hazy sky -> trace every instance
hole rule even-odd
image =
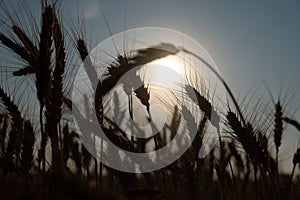
[[[87,27],[91,26],[93,30],[93,38],[100,41],[108,37],[108,32],[100,12],[102,8],[114,34],[124,30],[124,16],[126,16],[126,21],[127,29],[146,26],[155,26],[174,29],[184,33],[188,35],[196,40],[205,47],[215,61],[222,73],[231,84],[238,90],[242,90],[258,81],[264,80],[273,84],[277,84],[282,79],[283,82],[299,80],[300,70],[299,60],[300,52],[300,1],[236,1],[215,1],[213,0],[201,1],[108,1],[89,0],[84,2],[78,0],[76,1],[65,1],[63,6],[72,12],[76,9],[82,10],[86,17]]]
[[[236,94],[241,96],[256,83],[263,88],[265,81],[276,98],[281,85],[285,88],[297,87],[295,94],[299,94],[300,72],[300,0],[274,1],[276,0],[254,1],[227,0],[223,1],[208,0],[202,1],[152,1],[130,0],[123,1],[103,0],[65,0],[62,4],[66,19],[76,21],[78,11],[86,17],[87,37],[99,42],[110,36],[100,11],[103,10],[113,34],[123,31],[126,17],[126,29],[150,26],[160,27],[173,29],[184,33],[198,41],[209,53],[217,65],[220,71]],[[291,148],[282,153],[282,160],[289,159],[297,145],[300,134],[292,134],[291,137],[285,135],[285,141]],[[294,98],[295,104],[287,106],[289,110],[293,112],[300,106],[300,96]],[[37,11],[40,7],[39,0],[28,1],[30,6]],[[299,111],[297,116],[300,121]],[[292,129],[288,132],[296,132]],[[14,0],[13,4],[18,1]]]

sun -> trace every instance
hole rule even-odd
[[[164,66],[170,68],[175,71],[179,74],[182,74],[183,70],[183,64],[180,58],[176,55],[170,55],[172,56],[163,57],[165,58],[158,59],[152,62],[152,64],[155,64]]]
[[[172,55],[159,59],[147,64],[147,72],[152,75],[150,75],[150,80],[157,83],[170,86],[171,85],[177,85],[182,81],[184,70],[184,64],[180,57],[176,55]]]

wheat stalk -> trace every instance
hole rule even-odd
[[[55,49],[55,67],[53,71],[53,75],[50,80],[49,87],[49,94],[46,99],[45,106],[46,110],[45,114],[46,118],[46,131],[49,136],[51,140],[52,154],[52,163],[55,170],[59,169],[61,164],[63,164],[61,158],[61,154],[59,150],[58,137],[58,129],[62,113],[62,108],[63,88],[62,77],[64,73],[66,53],[65,54],[64,40],[64,36],[61,28],[61,24],[58,19],[54,8],[52,15],[53,19],[53,25],[52,32]]]
[[[285,118],[282,118],[285,122],[290,124],[294,126],[299,132],[300,130],[300,123],[293,119],[287,117],[283,117]]]
[[[51,46],[52,42],[51,38],[52,34],[53,18],[53,6],[43,5],[42,21],[42,25],[40,35],[39,51],[38,60],[38,67],[36,71],[36,80],[37,96],[40,103],[40,115],[41,137],[42,135],[40,153],[42,161],[42,168],[44,173],[46,169],[46,162],[45,151],[47,140],[47,136],[44,130],[43,126],[43,110],[45,103],[45,99],[49,92],[50,85],[51,69],[50,70],[51,64]]]

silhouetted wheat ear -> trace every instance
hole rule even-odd
[[[220,129],[219,125],[220,121],[220,117],[219,115],[210,102],[202,95],[201,95],[197,89],[189,85],[185,85],[185,89],[188,95],[192,101],[194,101],[204,113],[207,118],[208,119],[210,120],[212,125],[217,128],[219,134],[219,129]],[[194,98],[195,94],[197,99]]]
[[[45,102],[45,98],[48,94],[49,92],[49,88],[51,72],[51,51],[52,39],[51,41],[53,22],[53,7],[51,6],[47,6],[43,8],[42,19],[42,24],[40,36],[39,50],[38,63],[38,67],[36,71],[36,79],[37,95],[40,102],[42,106],[43,106]]]
[[[29,52],[25,51],[27,50],[19,44],[10,39],[6,36],[4,34],[0,33],[0,39],[3,44],[8,48],[12,50],[13,52],[19,56],[20,56],[21,59],[27,62],[29,61],[30,56]]]
[[[10,39],[4,35],[5,34],[0,33],[0,40],[5,46],[11,50],[23,60],[25,64],[25,67],[14,72],[13,73],[14,76],[21,76],[29,74],[34,73],[34,70],[37,66],[38,50],[37,48],[24,32],[24,31],[15,24],[12,25],[12,30],[14,33],[18,38],[20,43],[17,42]]]
[[[149,102],[150,98],[150,94],[147,87],[145,86],[143,82],[139,76],[136,76],[134,81],[137,81],[137,84],[141,86],[135,90],[134,89],[134,94],[135,92],[136,96],[144,106],[145,106],[148,113],[150,112],[149,108],[150,106]]]
[[[33,151],[34,142],[35,140],[33,128],[30,122],[29,121],[25,121],[24,126],[24,136],[22,149],[21,158],[21,168],[24,173],[27,173],[30,169],[32,167],[34,158]]]
[[[15,24],[12,25],[13,32],[17,35],[19,39],[22,43],[25,49],[29,52],[31,60],[32,59],[36,59],[32,57],[35,57],[33,56],[38,54],[38,48],[36,46],[29,38],[20,27],[19,27]]]
[[[247,123],[247,127],[243,127],[237,116],[233,112],[229,111],[226,116],[227,122],[228,122],[228,126],[232,129],[238,140],[242,145],[247,154],[249,155],[252,160],[254,164],[261,164],[265,166],[267,170],[267,167],[266,158],[267,158],[266,154],[261,147],[254,134],[253,128],[252,128],[251,124]]]
[[[274,129],[274,140],[276,148],[276,152],[278,155],[280,144],[281,146],[281,142],[283,131],[283,125],[282,112],[282,108],[280,102],[281,101],[278,101],[275,106],[275,112]]]
[[[144,65],[148,63],[157,59],[176,54],[178,52],[173,45],[165,43],[155,46],[138,50],[136,55],[129,58],[125,56],[119,55],[118,56],[115,61],[111,63],[108,67],[107,77],[99,81],[97,85],[95,99],[95,106],[97,113],[98,118],[101,124],[103,108],[102,102],[102,98],[110,91],[114,88],[121,77],[130,70],[136,67]],[[135,93],[142,103],[142,104],[146,106],[148,113],[149,111],[149,99],[150,97],[147,89],[143,86],[134,91]]]
[[[137,66],[144,65],[155,60],[171,55],[173,55],[177,54],[180,50],[176,48],[173,44],[167,43],[161,43],[158,45],[147,48],[138,50],[137,53],[137,55],[132,57],[133,58],[128,58],[129,62],[129,63],[133,63],[134,66]]]
[[[24,121],[18,108],[11,100],[9,96],[5,93],[3,89],[0,86],[0,97],[9,114],[10,118],[11,116],[12,126],[10,133],[9,131],[8,138],[7,147],[6,149],[5,156],[9,161],[13,161],[14,158],[19,158],[21,150],[23,137],[23,121]]]
[[[80,57],[83,63],[87,74],[93,86],[93,89],[95,89],[97,85],[97,82],[98,78],[97,73],[94,66],[93,65],[91,59],[89,55],[89,53],[85,40],[82,38],[80,38],[75,41],[77,41],[77,45],[76,47],[80,55]]]
[[[14,104],[10,98],[4,91],[0,86],[0,97],[8,112],[11,118],[13,123],[14,123],[14,128],[16,128],[20,133],[23,129],[23,125],[22,127],[23,121],[23,119],[20,112],[18,107]]]
[[[166,43],[161,43],[159,45],[143,49],[137,50],[136,55],[129,57],[118,55],[117,59],[112,63],[108,66],[108,74],[107,72],[108,77],[103,80],[101,84],[101,88],[98,91],[101,93],[98,95],[102,96],[106,95],[112,88],[114,88],[120,78],[126,73],[130,70],[136,68],[134,67],[142,66],[153,61],[167,56],[176,54],[179,50],[176,49],[174,45]]]
[[[195,151],[199,151],[201,148],[203,144],[203,139],[205,132],[206,127],[208,120],[208,119],[205,115],[201,120],[198,126],[197,133],[192,143],[192,147],[193,146]]]
[[[12,25],[13,32],[17,35],[23,46],[29,54],[29,56],[26,61],[27,61],[28,65],[21,69],[12,73],[15,76],[20,76],[27,75],[33,73],[34,73],[34,71],[37,67],[38,52],[38,48],[35,45],[28,37],[21,28],[20,28],[15,24]]]
[[[23,68],[13,72],[13,76],[26,76],[26,75],[34,73],[34,70],[30,67],[32,66],[27,66]]]
[[[55,68],[53,72],[52,87],[51,96],[54,97],[50,100],[52,100],[52,106],[51,112],[52,112],[57,124],[60,120],[61,116],[61,112],[63,93],[63,82],[62,78],[64,73],[66,62],[66,54],[64,45],[64,36],[62,30],[62,24],[60,23],[54,9],[53,19],[54,17],[53,33],[53,37],[56,55],[55,56]]]
[[[77,40],[77,49],[80,55],[82,61],[85,61],[86,57],[87,59],[88,53],[88,52],[86,44],[84,40],[80,38]]]
[[[299,122],[296,121],[296,120],[286,117],[284,117],[283,120],[287,123],[291,124],[292,125],[299,131],[300,131],[300,126]]]

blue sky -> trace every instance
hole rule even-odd
[[[127,29],[149,26],[161,27],[173,29],[184,33],[195,39],[207,50],[214,60],[222,73],[236,92],[242,91],[248,88],[252,85],[257,82],[265,81],[270,87],[277,86],[279,87],[281,83],[288,85],[293,81],[295,85],[299,79],[300,71],[300,63],[299,59],[300,53],[300,0],[288,1],[239,1],[235,0],[223,1],[135,1],[131,0],[123,1],[106,1],[88,0],[84,2],[77,0],[75,1],[64,1],[63,5],[72,15],[77,13],[77,9],[81,11],[86,17],[86,23],[92,38],[100,42],[109,36],[107,29],[100,11],[102,9],[107,19],[113,33],[118,33],[124,30],[124,16],[126,16],[126,21]]]
[[[125,20],[126,15],[126,29],[150,26],[168,28],[182,32],[199,42],[209,53],[215,61],[221,72],[231,85],[236,92],[247,89],[256,82],[267,81],[271,87],[284,83],[295,82],[299,81],[300,69],[300,0],[277,1],[275,0],[257,1],[240,1],[236,0],[218,1],[214,0],[198,1],[182,1],[176,0],[170,1],[146,1],[130,0],[122,1],[100,0],[88,0],[84,1],[76,0],[63,0],[62,4],[64,15],[66,20],[76,22],[79,11],[85,18],[87,33],[87,37],[93,40],[93,43],[100,42],[109,37],[108,30],[100,11],[103,10],[113,34],[119,33],[124,30]],[[27,3],[37,12],[40,8],[40,0],[32,0]],[[16,4],[18,0],[13,0],[12,3]]]
[[[284,94],[292,87],[296,87],[293,103],[286,108],[293,113],[300,105],[299,91],[300,71],[300,0],[277,1],[273,0],[259,1],[240,1],[236,0],[218,1],[214,0],[196,1],[145,1],[131,0],[123,1],[101,0],[88,0],[84,1],[76,0],[65,0],[62,4],[66,19],[76,21],[78,11],[86,17],[87,38],[93,39],[93,43],[100,42],[109,37],[108,29],[99,10],[103,10],[113,34],[123,31],[126,17],[126,29],[150,26],[168,28],[183,32],[197,41],[207,50],[217,65],[219,69],[237,96],[242,96],[255,84],[263,88],[266,82],[276,99],[281,86]],[[288,129],[291,135],[283,137],[287,147],[282,154],[282,161],[292,156],[294,150],[297,146],[300,134],[293,134],[295,129]],[[32,0],[27,3],[36,11],[40,8],[39,0]],[[300,115],[297,111],[295,115],[300,121]],[[16,4],[16,0],[11,3]]]

